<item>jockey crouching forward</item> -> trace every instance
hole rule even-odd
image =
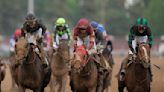
[[[95,42],[95,35],[94,31],[90,25],[88,20],[84,18],[83,18],[79,20],[76,26],[73,31],[74,48],[74,52],[75,51],[77,46],[79,46],[84,45],[86,48],[86,50],[90,56],[92,53],[96,59],[96,61],[98,65],[98,69],[99,73],[102,72],[100,73],[104,73],[104,70],[107,70],[102,66],[101,65],[99,60],[100,59],[96,57],[98,57],[97,54]]]
[[[66,25],[66,20],[63,18],[58,18],[56,21],[54,29],[54,35],[53,44],[53,48],[56,50],[57,49],[60,42],[60,40],[67,40],[69,42],[70,41],[70,37],[71,33],[69,28],[67,24]]]
[[[22,30],[22,34],[26,39],[27,37],[28,43],[31,43],[36,46],[35,50],[34,50],[40,57],[43,63],[43,67],[47,67],[48,65],[48,61],[46,57],[46,55],[43,49],[43,37],[46,31],[46,27],[41,23],[40,24],[39,20],[37,20],[33,14],[28,14],[25,19],[25,24],[24,22]]]
[[[92,21],[90,24],[92,27],[95,33],[95,40],[97,48],[95,48],[99,51],[97,52],[100,53],[101,55],[105,48],[109,51],[105,51],[109,53],[110,56],[113,48],[112,43],[109,38],[110,38],[107,34],[105,29],[103,25],[99,24],[95,21]],[[104,61],[100,63],[104,63],[106,68],[108,68],[109,64],[108,64],[107,60],[102,60]],[[110,63],[111,69],[114,63],[113,58],[111,62],[110,61],[111,65]]]
[[[124,78],[125,73],[126,75],[126,69],[128,62],[134,60],[132,59],[136,57],[137,50],[136,52],[137,42],[142,43],[148,43],[150,48],[152,47],[153,39],[153,38],[150,28],[148,26],[147,20],[144,18],[138,18],[135,25],[133,26],[132,27],[130,30],[128,44],[130,49],[129,51],[129,55],[126,61],[125,59],[122,63],[123,64],[121,72],[121,77],[120,75],[121,79],[119,80],[123,80]],[[151,67],[149,67],[150,74],[151,76],[151,81],[152,79],[152,74]]]

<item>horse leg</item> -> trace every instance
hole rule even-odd
[[[111,92],[110,87],[111,86],[107,87],[104,91],[105,92]]]
[[[25,88],[21,86],[17,87],[19,88],[19,92],[25,92]]]
[[[0,82],[0,92],[1,92],[1,80]]]
[[[96,92],[96,87],[91,87],[93,88],[88,88],[88,92]]]
[[[51,79],[49,86],[50,88],[50,92],[54,92],[53,84],[53,80]]]
[[[119,92],[124,92],[124,88],[125,86],[124,82],[120,81],[119,80],[118,87]]]
[[[63,79],[61,85],[61,92],[65,92],[66,84],[67,80],[67,76],[63,76]]]
[[[55,77],[54,78],[52,74],[50,84],[50,92],[55,92],[56,91],[57,85],[58,84]]]

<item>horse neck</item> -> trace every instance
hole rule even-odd
[[[35,52],[34,52],[32,47],[29,47],[29,51],[28,51],[26,59],[23,61],[23,66],[31,66],[29,65],[34,66],[32,65],[37,64],[35,63],[39,61],[37,61],[36,62],[37,56]],[[39,58],[37,59],[39,60]],[[34,67],[36,67],[35,65]]]
[[[80,75],[85,76],[90,76],[92,71],[94,68],[94,61],[92,59],[88,61],[81,71]]]
[[[141,63],[135,63],[134,66],[134,74],[137,80],[142,80],[147,77],[147,69],[143,67]]]
[[[107,47],[103,50],[102,54],[105,56],[109,56],[111,53],[107,48]]]
[[[63,57],[62,56],[60,52],[56,52],[58,53],[55,55],[55,62],[53,63],[56,63],[58,65],[65,65],[66,64]]]

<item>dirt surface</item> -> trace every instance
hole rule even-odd
[[[160,70],[153,66],[152,67],[153,73],[154,77],[153,75],[153,81],[151,87],[151,92],[164,92],[164,58],[152,57],[151,60],[153,64],[156,64],[162,68]],[[117,87],[117,78],[116,80],[115,76],[117,73],[120,67],[121,61],[122,61],[124,57],[114,57],[115,63],[114,69],[113,72],[112,82],[111,91],[109,92],[118,92]],[[10,73],[8,67],[7,69],[7,73],[5,79],[2,83],[2,92],[11,92],[15,92],[12,90],[10,91],[11,85],[11,78]],[[49,87],[47,87],[45,92],[49,92]],[[70,89],[68,85],[67,90],[67,92],[71,92],[68,90]],[[27,92],[31,92],[33,91],[29,91]]]

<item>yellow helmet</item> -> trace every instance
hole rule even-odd
[[[57,19],[55,24],[57,25],[55,26],[64,26],[66,22],[64,18],[59,18]]]

